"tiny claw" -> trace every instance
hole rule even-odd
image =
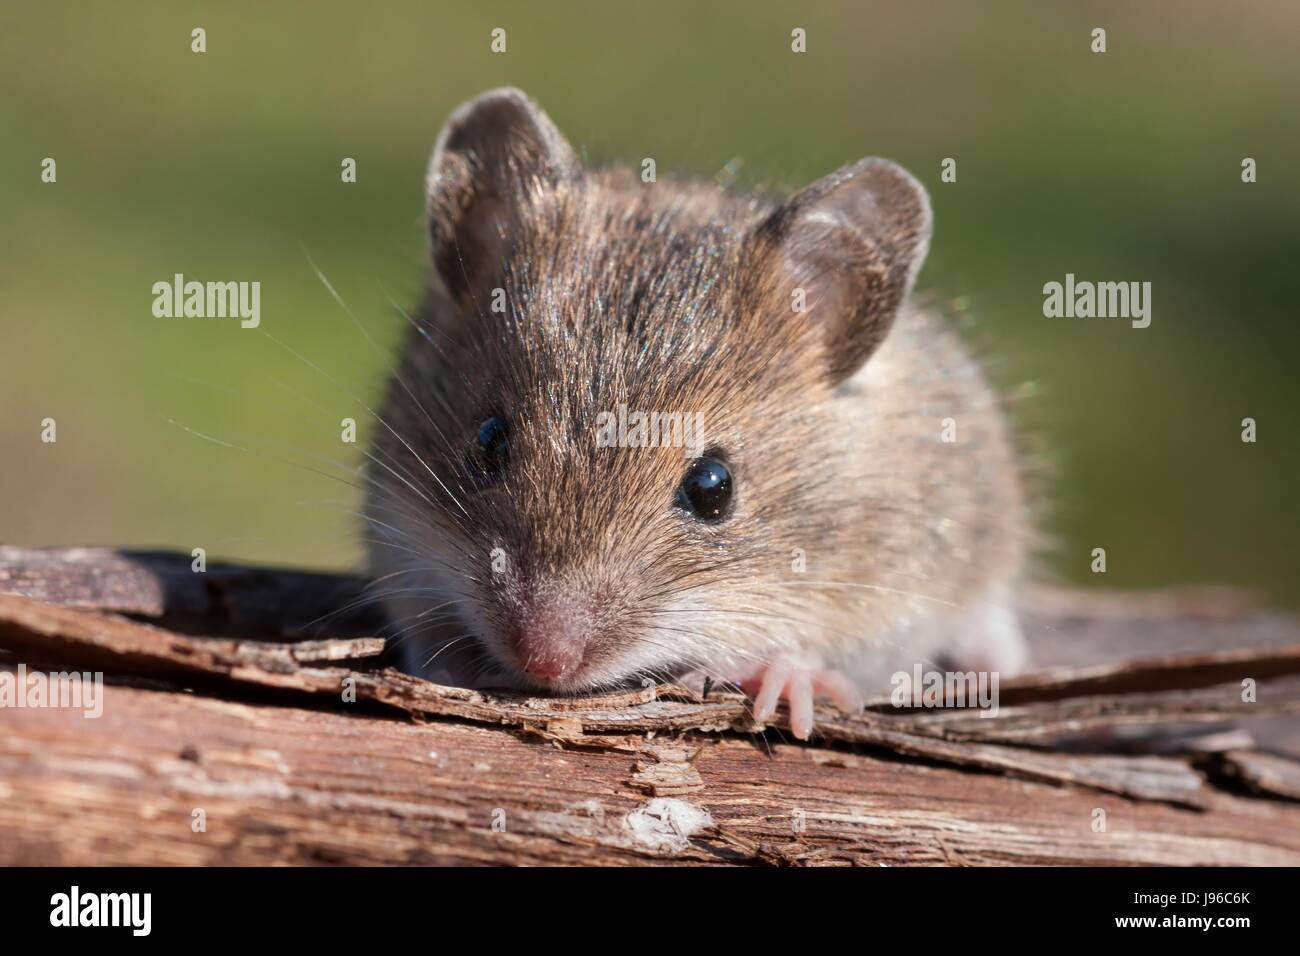
[[[814,728],[814,698],[827,698],[840,710],[850,714],[858,712],[863,706],[862,693],[852,681],[841,672],[824,669],[788,659],[778,659],[741,682],[742,687],[753,696],[752,716],[756,723],[766,723],[771,720],[781,699],[788,701],[790,730],[797,739],[808,740]]]
[[[789,677],[790,665],[781,662],[766,667],[762,674],[759,690],[753,701],[753,715],[755,720],[762,723],[772,719]]]
[[[787,686],[787,696],[789,708],[791,731],[797,739],[806,740],[810,737],[813,726],[813,682],[809,671],[799,671],[792,676]]]

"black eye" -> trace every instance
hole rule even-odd
[[[479,426],[477,437],[477,446],[479,462],[483,470],[490,476],[497,476],[504,468],[508,459],[508,426],[504,419],[492,415]]]
[[[704,457],[694,460],[679,486],[676,501],[677,506],[705,522],[718,522],[726,517],[730,508],[733,491],[732,475],[726,465],[716,457]]]

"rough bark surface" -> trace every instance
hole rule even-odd
[[[101,718],[70,708],[0,707],[0,864],[512,863],[541,864],[1300,864],[1300,628],[1293,617],[1254,610],[1233,595],[1210,591],[1122,596],[1040,589],[1025,596],[1022,612],[1042,671],[1002,685],[997,717],[952,708],[900,710],[875,700],[858,716],[819,713],[820,738],[803,745],[787,737],[783,713],[767,728],[756,726],[738,695],[662,687],[594,698],[541,698],[439,687],[388,668],[371,607],[353,604],[361,582],[340,576],[223,565],[194,574],[188,556],[81,549],[46,551],[0,548],[0,671],[103,671],[107,684]]]

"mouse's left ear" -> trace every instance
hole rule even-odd
[[[775,265],[784,304],[821,328],[833,382],[839,382],[856,372],[883,340],[912,286],[928,249],[933,219],[925,187],[895,163],[871,157],[842,168],[798,192],[757,227],[755,237],[768,257],[768,269]]]
[[[498,88],[461,105],[448,119],[437,140],[429,166],[427,185],[428,225],[435,268],[447,289],[458,297],[497,273],[519,232],[529,206],[539,192],[554,189],[580,175],[580,165],[568,143],[542,109],[517,88]]]

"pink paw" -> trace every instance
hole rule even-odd
[[[753,719],[764,724],[772,718],[781,699],[788,700],[791,732],[800,740],[808,740],[813,728],[813,702],[816,697],[825,697],[845,713],[855,713],[862,709],[863,699],[860,691],[845,675],[837,671],[822,669],[808,663],[788,658],[782,658],[765,666],[749,678],[741,681],[741,686],[753,699]]]

